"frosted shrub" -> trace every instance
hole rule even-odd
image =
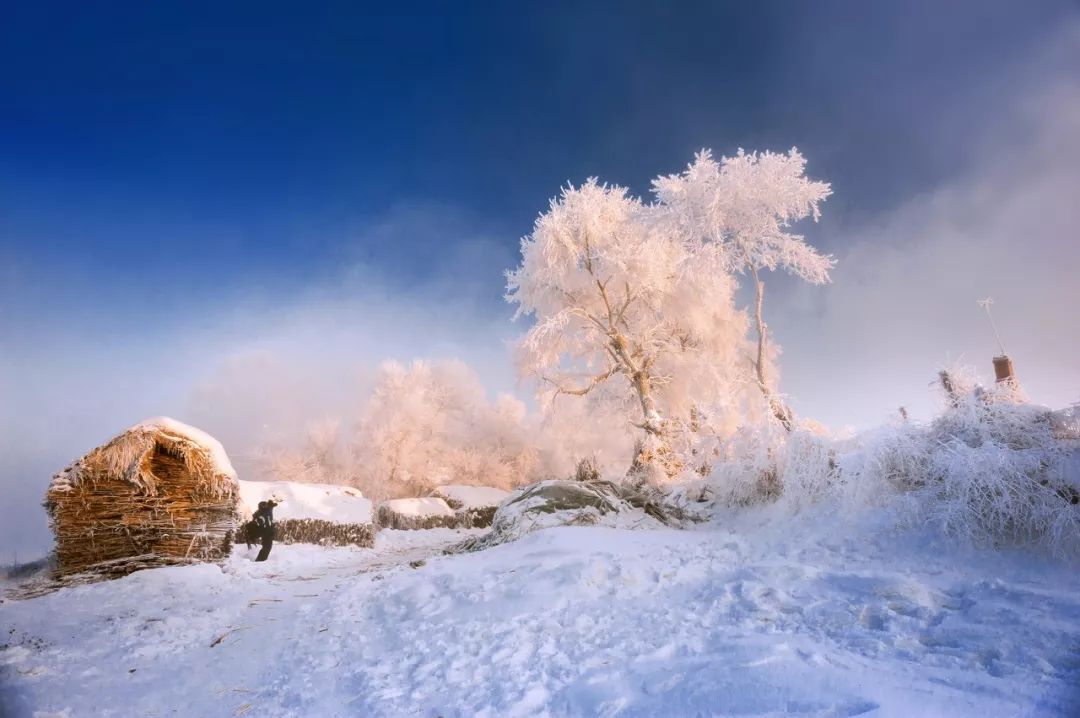
[[[707,479],[707,485],[717,504],[742,506],[769,501],[778,497],[780,492],[777,455],[783,445],[784,437],[770,421],[769,426],[756,428],[745,427],[738,430],[718,447],[717,458]]]
[[[889,424],[860,434],[849,442],[849,446],[837,449],[835,459],[845,499],[854,504],[872,504],[893,497],[897,491],[909,491],[925,484],[929,454],[929,433],[927,427],[906,422]]]
[[[1080,487],[1070,463],[1080,459],[1080,434],[1069,433],[1068,415],[1027,403],[1016,387],[1005,383],[986,390],[974,384],[964,372],[950,372],[944,377],[950,405],[928,426],[901,424],[862,434],[855,449],[839,455],[840,476],[849,495],[866,501],[896,490],[908,495],[909,518],[916,523],[929,523],[960,539],[981,545],[1036,544],[1060,554],[1080,547]]]
[[[840,479],[834,456],[834,440],[801,424],[789,433],[778,421],[768,421],[759,426],[740,429],[718,449],[718,457],[707,479],[707,485],[719,503],[729,505],[748,505],[782,499],[797,508],[821,500],[836,487]]]
[[[878,503],[900,495],[907,496],[908,517],[916,523],[929,523],[962,540],[982,545],[1036,544],[1059,554],[1080,549],[1080,434],[1075,411],[1056,412],[1026,402],[1016,387],[1006,384],[983,390],[960,371],[946,374],[949,403],[945,411],[929,425],[895,423],[844,441],[833,439],[801,426],[789,434],[778,429],[776,422],[741,429],[721,444],[707,484],[717,503],[734,506],[779,501],[797,509],[816,502],[835,502],[838,507]]]
[[[1006,385],[987,391],[977,388],[958,397],[952,406],[932,424],[927,434],[928,448],[925,471],[915,482],[920,500],[919,508],[925,519],[938,524],[948,532],[978,543],[1035,543],[1059,552],[1080,547],[1080,495],[1075,476],[1068,475],[1067,464],[1080,449],[1080,441],[1055,436],[1054,414],[1043,407],[1023,403],[1013,387]]]
[[[783,498],[791,503],[796,508],[815,503],[825,498],[838,487],[840,478],[835,458],[834,442],[830,438],[803,430],[797,430],[788,437],[779,458],[779,474],[781,478]]]

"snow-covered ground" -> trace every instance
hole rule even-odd
[[[771,512],[747,512],[718,526],[686,531],[564,527],[535,532],[518,541],[475,554],[444,556],[438,550],[467,532],[443,530],[380,533],[374,550],[276,545],[268,563],[255,564],[242,548],[225,564],[147,570],[117,581],[65,589],[42,598],[0,604],[3,716],[234,716],[529,716],[534,715],[905,716],[1064,716],[1080,714],[1080,576],[1073,566],[1019,552],[961,549],[927,531],[898,530],[884,512],[848,525],[825,513],[784,519]]]

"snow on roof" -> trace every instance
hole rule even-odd
[[[372,523],[372,503],[356,488],[329,484],[315,484],[281,481],[239,481],[242,511],[246,519],[257,507],[259,502],[273,498],[280,503],[274,510],[275,519],[320,519],[337,523],[362,524]]]
[[[382,505],[387,507],[392,511],[400,515],[416,517],[425,516],[455,516],[454,512],[442,498],[432,497],[414,498],[396,499],[385,501]]]
[[[55,474],[50,483],[49,491],[71,491],[80,480],[89,465],[122,475],[133,483],[145,485],[153,482],[153,477],[148,477],[142,469],[140,461],[143,455],[154,448],[154,434],[169,436],[185,450],[192,447],[200,455],[207,471],[217,476],[233,481],[237,481],[237,475],[222,444],[204,431],[167,417],[153,417],[134,425],[101,446],[95,448]]]
[[[182,436],[197,444],[208,452],[217,473],[223,474],[236,480],[237,474],[231,463],[223,446],[219,441],[200,429],[188,425],[169,417],[160,416],[147,419],[132,427],[129,431],[148,429],[159,429],[167,433]]]
[[[490,487],[459,485],[442,485],[435,491],[438,495],[461,504],[463,508],[469,509],[499,506],[512,492]]]

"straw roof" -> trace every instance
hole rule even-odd
[[[165,417],[145,420],[79,459],[53,477],[44,502],[57,540],[57,567],[60,574],[108,568],[109,573],[119,574],[147,566],[222,558],[229,552],[237,525],[236,507],[239,494],[236,475],[221,444],[202,431]]]

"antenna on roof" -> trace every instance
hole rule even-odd
[[[991,306],[993,305],[994,301],[991,296],[984,299],[977,300],[977,304],[985,310],[1001,351],[1002,357],[1007,355],[997,327],[991,312]]]
[[[1001,354],[993,359],[996,382],[1001,383],[1006,382],[1017,387],[1013,364],[1006,352],[990,308],[994,302],[990,296],[985,299],[977,300],[977,304],[985,310],[998,343]]]

